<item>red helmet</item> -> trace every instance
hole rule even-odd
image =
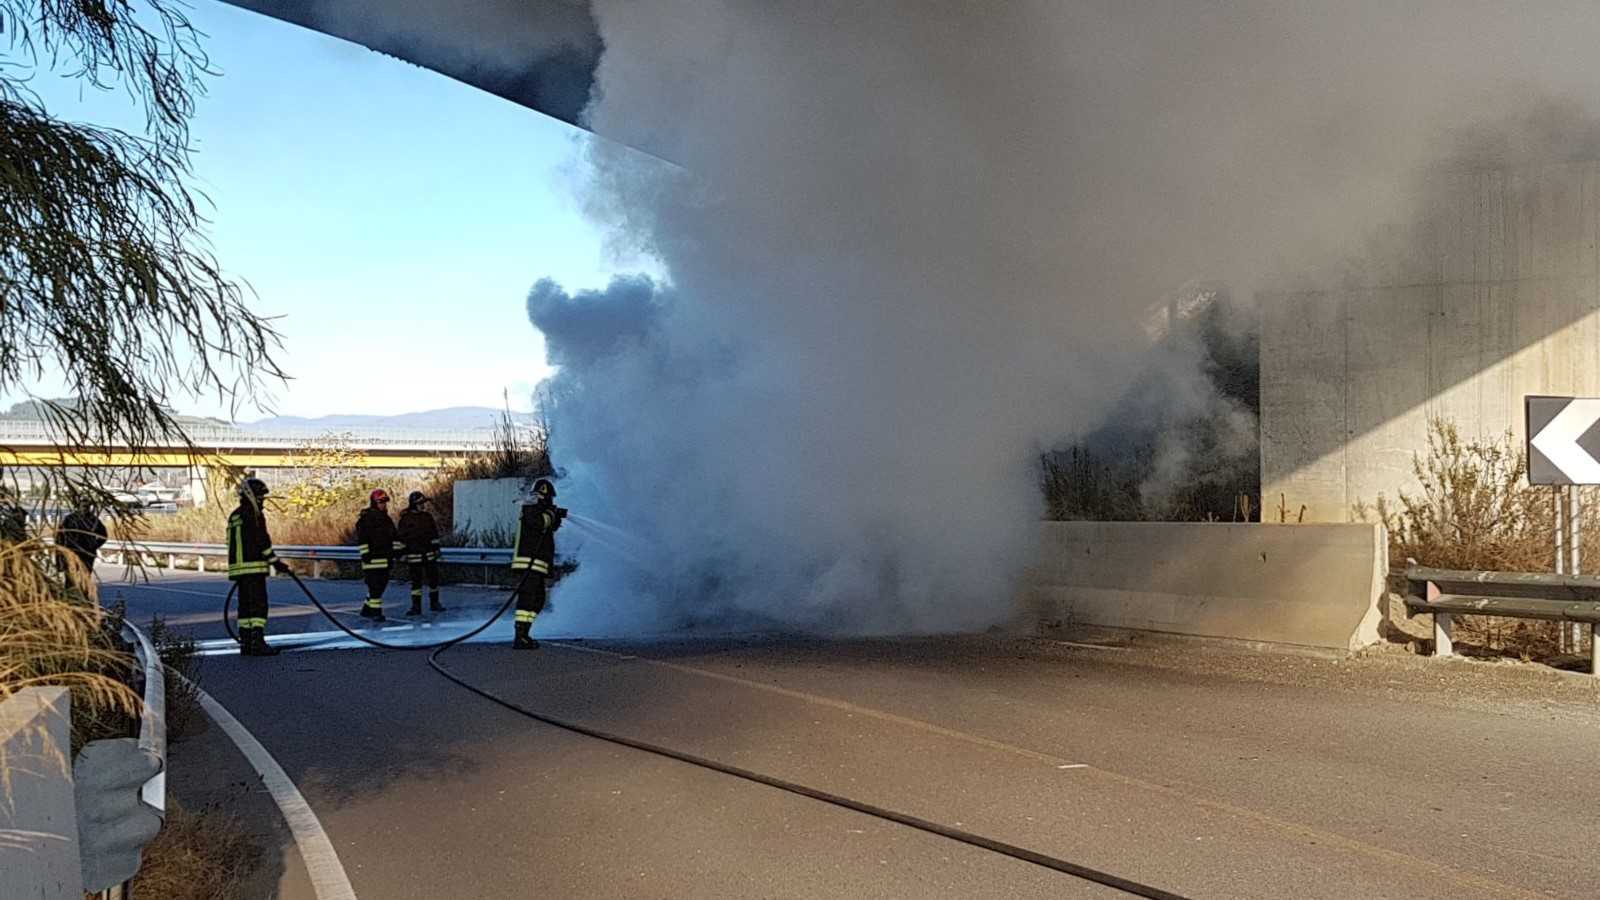
[[[370,500],[373,505],[383,502],[388,502],[390,499],[388,494],[382,488],[371,491]]]

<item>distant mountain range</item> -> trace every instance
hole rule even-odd
[[[269,430],[287,428],[335,429],[354,428],[402,428],[455,429],[488,428],[496,426],[504,410],[488,407],[465,406],[386,416],[362,415],[332,415],[312,418],[291,416],[276,416],[249,423],[241,423],[238,427],[250,430]],[[512,413],[514,421],[530,423],[537,421],[532,413]]]
[[[503,409],[475,406],[462,406],[388,416],[339,414],[319,417],[275,416],[248,423],[237,423],[234,427],[254,431],[268,431],[276,429],[303,429],[326,430],[377,428],[457,429],[491,428],[498,424],[503,414]],[[36,401],[24,401],[0,411],[0,419],[15,419],[35,421],[42,419],[41,404]],[[168,410],[181,425],[216,425],[226,427],[228,423],[218,419],[185,415]],[[511,418],[520,423],[534,424],[537,420],[533,413],[513,413]],[[53,402],[69,408],[76,402],[69,398]]]

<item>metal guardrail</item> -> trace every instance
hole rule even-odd
[[[165,673],[158,652],[143,631],[125,621],[122,627],[122,637],[131,644],[140,663],[144,680],[143,703],[138,740],[139,749],[160,760],[160,771],[141,787],[140,800],[165,820],[167,760]],[[93,895],[99,900],[123,900],[130,895],[131,882],[124,882]]]
[[[141,791],[141,799],[164,817],[166,794],[166,720],[167,722],[164,667],[155,646],[141,630],[125,621],[122,628],[122,637],[135,646],[135,653],[142,667],[144,680],[143,703],[138,741],[140,749],[151,753],[162,761],[161,771],[144,785]]]
[[[1588,624],[1591,641],[1590,674],[1600,676],[1600,576],[1433,569],[1410,565],[1404,571],[1409,586],[1405,603],[1409,615],[1432,614],[1434,625],[1434,656],[1453,656],[1453,617],[1457,615],[1482,615]]]
[[[141,558],[166,556],[168,568],[175,568],[178,559],[196,559],[198,571],[205,571],[205,558],[227,558],[226,544],[164,542],[113,541],[101,547],[101,553],[116,554],[120,560],[123,555],[138,554]],[[310,560],[313,564],[313,578],[320,578],[320,563],[324,561],[356,561],[360,559],[359,548],[350,546],[274,545],[276,556],[285,559]],[[513,553],[512,548],[451,548],[441,548],[440,563],[460,565],[509,566]]]

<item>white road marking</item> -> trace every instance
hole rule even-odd
[[[206,712],[230,737],[261,777],[264,785],[284,816],[309,875],[317,900],[356,900],[356,894],[330,840],[310,806],[289,777],[262,744],[230,713],[205,691],[196,688],[199,701]]]
[[[553,645],[564,649],[606,656],[624,660],[635,660],[639,657],[575,644],[564,641],[557,643],[552,640]]]
[[[1086,649],[1125,652],[1131,648],[1123,646],[1106,645],[1055,639],[1046,639],[1050,643],[1063,645]]]
[[[203,597],[211,599],[221,600],[225,598],[227,592],[189,590],[155,585],[146,583],[112,582],[102,581],[102,589],[147,590],[169,593]]]
[[[342,631],[330,630],[313,632],[291,632],[268,636],[267,643],[289,650],[330,649],[361,649],[370,647]],[[389,635],[398,632],[459,629],[465,631],[482,623],[466,620],[451,620],[442,622],[421,621],[384,627],[375,630],[380,634]],[[215,638],[196,642],[197,655],[206,656],[237,654],[239,645],[231,638]],[[371,629],[357,629],[358,633],[369,633]]]

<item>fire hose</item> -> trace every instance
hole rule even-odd
[[[532,573],[532,569],[527,570],[510,592],[506,600],[489,619],[470,631],[447,640],[423,644],[393,644],[361,634],[342,623],[309,589],[294,571],[285,567],[282,571],[286,572],[310,601],[326,618],[347,635],[359,641],[382,649],[399,650],[441,650],[467,640],[486,630],[498,620],[516,599],[517,593]],[[237,643],[240,639],[229,616],[237,586],[235,582],[226,596],[223,609],[223,624],[231,638]]]
[[[530,568],[510,591],[507,598],[490,618],[469,632],[450,639],[424,644],[393,644],[360,634],[340,622],[291,569],[287,572],[307,598],[330,621],[348,636],[377,648],[396,650],[431,651],[427,663],[440,675],[463,688],[517,714],[566,731],[709,770],[952,840],[969,846],[1022,861],[1149,900],[1187,900],[1183,896],[1090,867],[932,821],[671,748],[611,733],[536,711],[472,684],[438,662],[443,652],[485,631],[505,613],[532,572]],[[240,639],[228,616],[238,585],[233,585],[226,596],[223,609],[223,625],[236,642]]]

